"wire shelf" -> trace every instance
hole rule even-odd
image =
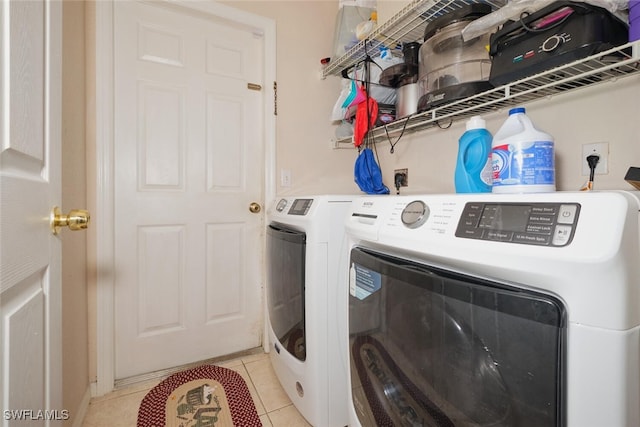
[[[366,40],[362,40],[343,55],[337,58],[332,58],[331,62],[323,69],[323,77],[330,75],[340,75],[343,70],[350,68],[362,61],[368,56],[375,58],[379,53],[379,47],[384,46],[392,48],[399,43],[422,42],[425,28],[428,22],[440,16],[463,7],[469,4],[486,3],[497,9],[505,4],[506,0],[414,0],[390,19],[373,31]]]
[[[397,120],[389,124],[372,129],[370,134],[374,137],[385,135],[391,136],[402,132],[407,133],[419,131],[435,126],[447,127],[452,122],[467,119],[472,116],[492,113],[502,109],[531,102],[535,100],[614,80],[637,73],[640,69],[640,41],[635,41],[537,74],[484,92],[476,95]],[[351,138],[344,138],[335,141],[334,147],[340,148],[347,144],[353,147]]]
[[[501,109],[524,104],[543,98],[631,75],[640,71],[640,41],[636,41],[612,49],[484,92],[476,95],[397,120],[389,124],[374,128],[371,132],[372,136],[390,135],[415,132],[434,126],[447,126],[453,122],[466,119],[472,116],[491,113]],[[433,19],[469,4],[484,2],[489,4],[495,9],[504,5],[505,0],[414,0],[382,25],[380,25],[367,39],[360,42],[339,58],[333,59],[323,71],[323,75],[341,75],[343,71],[360,63],[368,56],[374,57],[379,51],[380,46],[392,47],[399,43],[422,41],[425,26]],[[334,142],[335,148],[348,148],[347,144],[352,147],[352,138],[342,138]]]

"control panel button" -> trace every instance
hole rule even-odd
[[[464,216],[461,220],[461,224],[465,227],[471,228],[472,227],[477,227],[478,225],[478,218],[464,218]]]
[[[280,199],[276,206],[276,211],[278,212],[282,212],[286,206],[287,204],[287,200],[285,199]]]
[[[501,231],[487,230],[485,233],[485,237],[487,240],[504,241],[511,241],[513,237],[514,232],[505,231]]]
[[[483,209],[483,204],[473,203],[467,203],[467,204],[464,209],[465,212],[474,212],[481,213]]]
[[[553,230],[553,227],[549,225],[533,224],[529,224],[526,229],[527,232],[530,233],[544,234],[551,235]]]
[[[567,244],[571,237],[572,227],[568,225],[557,225],[554,232],[552,241],[553,245],[559,246],[563,246]]]
[[[577,209],[577,205],[561,205],[559,211],[557,222],[561,224],[573,224],[575,221]]]
[[[558,209],[557,205],[535,205],[531,207],[531,214],[555,215]]]
[[[456,234],[457,237],[469,238],[478,239],[482,239],[483,237],[483,230],[475,228],[465,228],[457,231]]]
[[[529,223],[532,224],[553,224],[554,220],[555,219],[553,215],[545,215],[531,214],[529,218]]]
[[[560,46],[561,46],[564,41],[564,39],[560,36],[556,34],[549,37],[543,42],[542,47],[542,51],[546,52],[550,52],[556,49]]]
[[[539,245],[549,245],[551,241],[551,236],[543,235],[539,235],[523,233],[514,233],[513,242],[526,244]]]

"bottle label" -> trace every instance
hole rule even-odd
[[[492,161],[492,157],[491,152],[487,155],[487,159],[485,165],[481,171],[480,175],[480,179],[487,185],[491,188],[493,180]]]
[[[497,146],[492,149],[492,162],[493,186],[526,185],[555,185],[554,145],[552,141],[536,141],[531,145],[527,144],[529,148],[522,148],[516,145],[508,144]]]

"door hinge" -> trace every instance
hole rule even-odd
[[[258,84],[252,83],[247,83],[247,88],[251,90],[260,91],[262,88],[262,86]]]
[[[273,83],[274,97],[274,116],[277,116],[277,82],[274,81]]]

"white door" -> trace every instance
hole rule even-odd
[[[263,91],[263,37],[241,26],[163,2],[130,2],[115,2],[115,290],[116,346],[115,377],[122,378],[176,366],[260,346],[263,328],[261,277],[262,253],[262,213],[250,213],[249,204],[263,200]]]
[[[61,86],[61,3],[38,1],[1,1],[0,7],[0,190],[0,407],[3,411],[1,425],[59,425],[59,420],[66,418],[61,399],[61,239],[52,235],[49,226],[49,214],[52,207],[61,201],[60,136]]]

